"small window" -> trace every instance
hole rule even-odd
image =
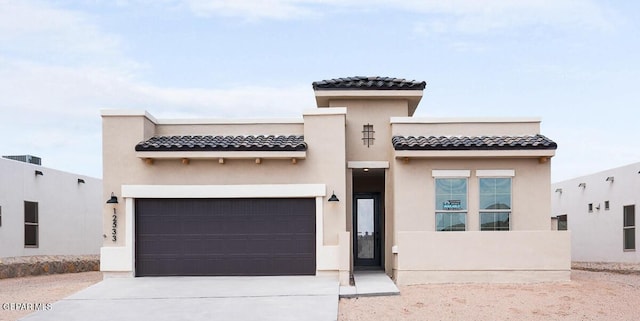
[[[38,247],[38,203],[34,202],[24,201],[24,219],[25,223],[24,236],[24,243],[25,247]]]
[[[362,141],[363,139],[363,144],[369,147],[373,144],[375,139],[374,136],[375,130],[374,132],[373,125],[369,124],[365,124],[367,125],[363,125],[363,136]]]
[[[605,206],[604,210],[609,210],[610,208],[610,206],[609,201],[605,201],[604,204],[604,208]]]
[[[466,231],[467,200],[467,178],[438,178],[435,180],[436,200],[436,231]]]
[[[624,244],[623,249],[627,251],[631,251],[635,250],[635,205],[623,206],[623,242]]]
[[[557,218],[557,225],[558,223],[557,229],[560,230],[568,230],[568,228],[567,215],[565,214],[563,215],[558,215]]]
[[[588,212],[591,213],[593,212],[593,203],[589,203],[588,206]]]
[[[2,208],[0,205],[0,228],[2,225]]]

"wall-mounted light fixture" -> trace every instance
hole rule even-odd
[[[582,189],[586,188],[586,183],[582,182],[584,183],[581,183],[577,186],[582,188],[584,188]]]
[[[80,178],[77,179],[78,184],[82,184],[80,183],[84,184],[85,182],[85,180]]]
[[[112,191],[110,199],[105,203],[110,204],[118,204],[118,200],[116,196],[115,196],[113,192]]]
[[[35,176],[43,176],[43,172],[39,170],[35,170]]]
[[[561,193],[560,194],[563,192],[562,188],[558,188],[554,191],[557,193]]]
[[[610,177],[607,177],[605,181],[613,183],[614,181],[614,177],[612,176],[608,176]]]
[[[338,202],[339,200],[335,194],[335,192],[333,192],[331,196],[328,200],[330,202]]]

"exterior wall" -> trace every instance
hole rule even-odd
[[[567,214],[568,226],[572,236],[572,260],[586,262],[615,262],[640,263],[640,234],[638,225],[640,205],[640,162],[600,172],[552,184],[551,190],[552,206],[552,216]],[[636,251],[623,251],[623,209],[624,205],[636,205]],[[593,203],[593,213],[588,211],[588,203]],[[609,201],[610,209],[606,211],[604,201]],[[613,182],[606,181],[607,177],[615,177]],[[587,185],[583,188],[578,185],[582,183]]]
[[[394,252],[393,269],[397,284],[408,284],[451,282],[530,282],[570,280],[570,232],[551,232],[549,220],[551,206],[549,196],[551,163],[548,158],[554,154],[547,151],[537,151],[524,155],[517,151],[503,151],[496,153],[489,151],[470,151],[444,156],[428,151],[396,151],[394,160],[391,164],[393,191]],[[539,119],[500,120],[496,119],[454,120],[393,118],[392,123],[392,135],[420,136],[461,135],[475,136],[482,135],[531,135],[539,133]],[[435,219],[435,182],[434,171],[448,171],[466,176],[468,180],[468,202],[466,232],[436,232]],[[482,177],[512,177],[512,207],[510,219],[510,231],[498,232],[480,231],[478,171],[482,171]]]
[[[0,257],[47,255],[74,255],[97,254],[103,239],[102,232],[101,208],[107,198],[103,198],[101,180],[85,176],[60,171],[44,167],[0,158],[0,205],[2,213],[2,224],[0,228]],[[24,248],[24,201],[38,202],[38,248]],[[42,171],[44,175],[35,177],[35,170]],[[78,178],[83,179],[86,183],[78,183]]]
[[[391,130],[390,119],[394,117],[407,117],[409,110],[409,101],[405,99],[394,98],[378,99],[366,99],[361,97],[348,99],[328,99],[328,106],[332,108],[341,107],[347,107],[346,126],[346,162],[391,162],[393,150],[391,146],[392,134]],[[385,169],[385,186],[379,187],[384,203],[384,228],[382,232],[384,236],[383,252],[384,268],[390,276],[392,272],[392,261],[391,248],[393,244],[393,215],[386,215],[393,212],[393,200],[390,194],[385,191],[392,191],[392,184],[389,178],[390,173],[389,169]],[[353,172],[361,168],[351,168],[347,177],[348,184],[347,195],[347,211],[346,220],[347,230],[352,234],[353,206],[351,195],[354,191],[351,185]],[[372,124],[375,132],[373,144],[368,147],[363,143],[363,128],[364,124]]]
[[[204,189],[225,186],[247,186],[320,184],[327,189],[320,195],[323,206],[319,207],[323,220],[321,229],[323,245],[335,247],[336,255],[318,256],[318,266],[340,273],[341,278],[348,283],[348,265],[342,266],[348,259],[348,249],[339,243],[350,239],[340,233],[345,233],[345,202],[327,203],[328,197],[334,192],[341,200],[346,198],[345,135],[345,110],[341,108],[321,110],[313,110],[305,113],[303,131],[308,147],[305,158],[292,163],[291,159],[262,159],[258,165],[254,157],[248,156],[243,159],[228,159],[222,164],[216,159],[192,159],[186,165],[181,162],[180,152],[176,152],[177,157],[170,159],[156,159],[149,165],[133,150],[137,143],[154,135],[210,134],[300,134],[301,124],[295,123],[266,124],[262,122],[241,125],[221,123],[199,124],[194,131],[188,131],[188,120],[183,126],[175,123],[165,124],[142,112],[103,112],[104,196],[106,200],[112,191],[118,196],[123,195],[123,188],[127,186],[199,186]],[[119,237],[115,243],[110,238],[104,242],[103,255],[124,255],[120,265],[112,266],[103,265],[101,270],[110,271],[132,272],[133,263],[127,249],[132,249],[133,235],[128,242],[126,237]],[[131,229],[133,209],[126,209],[127,200],[116,205],[117,213],[126,213],[119,220],[117,234],[124,236]],[[104,216],[105,234],[111,235],[112,206],[106,204],[103,211]],[[135,194],[123,197],[129,199],[135,198]],[[110,247],[121,248],[120,252]]]

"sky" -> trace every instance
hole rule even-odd
[[[640,110],[640,1],[541,0],[383,0],[54,0],[50,1],[0,0],[0,155],[34,155],[43,158],[43,166],[94,177],[102,178],[101,131],[101,109],[144,109],[157,118],[299,118],[304,110],[316,108],[311,82],[319,80],[352,76],[387,76],[428,82],[415,117],[541,117],[543,134],[557,142],[559,147],[552,161],[552,182],[560,181],[640,161],[639,122]]]

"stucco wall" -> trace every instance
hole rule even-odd
[[[0,205],[2,212],[2,224],[0,228],[0,257],[47,255],[74,255],[97,254],[103,239],[101,209],[104,202],[102,191],[102,182],[98,179],[7,159],[0,159]],[[24,248],[24,201],[38,202],[38,248]],[[44,172],[42,176],[35,176],[35,169]],[[78,178],[83,179],[86,183],[78,183]]]
[[[103,112],[104,196],[106,200],[112,191],[118,196],[122,195],[122,187],[126,185],[197,185],[210,186],[288,184],[321,184],[326,187],[324,203],[333,192],[343,201],[322,205],[322,237],[324,245],[340,246],[340,238],[348,242],[348,237],[340,234],[345,232],[346,181],[345,152],[345,110],[341,108],[327,110],[313,110],[304,114],[304,128],[297,122],[268,124],[264,122],[240,124],[213,123],[193,125],[194,131],[189,131],[189,120],[182,125],[174,123],[166,124],[143,112]],[[305,158],[293,163],[290,158],[278,159],[263,158],[258,164],[252,156],[242,159],[225,159],[224,163],[219,163],[218,159],[205,159],[193,158],[186,164],[181,161],[180,151],[172,159],[156,159],[148,163],[133,149],[137,143],[154,135],[193,135],[197,134],[222,135],[304,134],[308,147]],[[125,202],[121,201],[115,208],[120,216],[117,233],[120,237],[114,242],[109,238],[104,243],[104,247],[130,247],[125,238],[129,218],[121,216],[133,211],[125,208]],[[105,205],[103,211],[104,233],[111,236],[111,218],[113,211],[112,205]],[[330,257],[335,263],[318,262],[319,266],[335,266],[342,257]],[[119,269],[113,265],[103,265],[109,269]],[[343,246],[338,250],[346,252],[347,248]]]
[[[552,184],[550,193],[552,201],[552,216],[567,215],[568,228],[572,233],[572,260],[586,262],[617,262],[640,263],[640,228],[638,223],[640,219],[640,162],[600,172]],[[627,205],[635,205],[636,211],[636,251],[623,251],[623,207]],[[588,212],[588,203],[593,203],[593,212]],[[609,201],[610,209],[605,209],[605,201]],[[613,182],[606,181],[607,177],[615,177]],[[582,183],[587,185],[583,188],[578,185]]]

